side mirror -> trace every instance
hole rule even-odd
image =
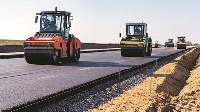
[[[70,20],[73,20],[73,16],[70,16]]]
[[[38,20],[38,16],[35,16],[35,22],[36,24]]]
[[[121,33],[119,33],[119,37],[121,37]]]
[[[69,21],[69,27],[71,27],[71,20],[73,20],[73,16],[70,16]]]

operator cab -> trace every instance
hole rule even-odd
[[[173,39],[168,39],[168,43],[173,43]]]
[[[71,25],[71,21],[70,17],[71,13],[70,12],[62,11],[57,11],[57,6],[55,10],[56,11],[43,11],[40,13],[36,13],[36,15],[40,15],[40,31],[35,34],[47,34],[45,33],[52,34],[61,34],[63,38],[68,38],[69,34],[69,32]],[[38,16],[36,16],[35,23],[37,23]]]
[[[129,38],[133,38],[134,37],[139,38],[148,37],[147,28],[147,24],[145,23],[126,23],[126,36]]]
[[[178,42],[185,42],[185,37],[178,37]]]

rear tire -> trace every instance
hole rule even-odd
[[[60,62],[59,51],[57,50],[55,50],[52,56],[52,63],[54,64],[58,64]]]
[[[148,47],[148,52],[146,54],[147,56],[151,56],[152,51],[152,47],[151,45],[149,49]]]
[[[73,56],[71,57],[71,61],[76,62],[78,62],[80,58],[80,49],[75,49],[74,47],[73,52]]]
[[[146,56],[151,56],[151,51],[150,53],[146,53]]]

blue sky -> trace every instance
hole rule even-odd
[[[119,43],[120,39],[118,36],[120,32],[125,36],[125,23],[132,22],[141,22],[143,21],[148,24],[148,34],[152,37],[153,41],[157,40],[161,43],[164,43],[168,38],[172,38],[176,40],[177,35],[182,35],[186,36],[187,40],[191,41],[194,43],[199,43],[200,41],[199,33],[200,21],[200,0],[56,0],[34,0],[30,1],[26,0],[0,0],[0,10],[1,14],[0,23],[1,24],[0,31],[1,39],[17,39],[24,40],[29,37],[34,35],[39,29],[39,25],[34,23],[35,13],[38,12],[48,10],[54,10],[54,7],[57,6],[58,10],[62,10],[71,12],[74,17],[72,24],[71,32],[76,36],[83,42],[108,43]]]

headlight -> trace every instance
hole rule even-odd
[[[27,43],[27,46],[30,47],[31,45],[31,43]]]
[[[48,47],[52,47],[53,45],[53,43],[48,43]]]

